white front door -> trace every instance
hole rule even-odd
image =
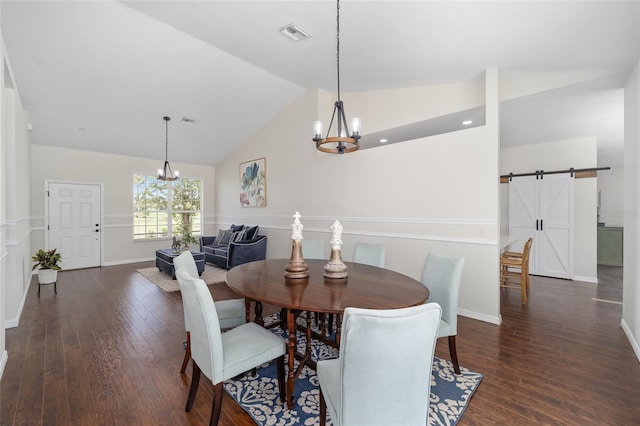
[[[56,248],[62,257],[61,269],[74,269],[101,266],[101,186],[94,184],[79,184],[48,182],[47,189],[48,216],[46,222],[48,238],[47,248]]]

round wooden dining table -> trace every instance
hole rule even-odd
[[[245,298],[247,321],[249,321],[250,303],[255,301],[255,321],[264,326],[262,315],[262,302],[281,307],[286,315],[286,328],[288,335],[287,405],[291,409],[293,405],[293,393],[296,379],[302,368],[310,358],[311,332],[310,321],[307,321],[307,346],[297,370],[294,372],[294,359],[297,353],[296,338],[296,314],[302,311],[335,314],[342,314],[346,307],[352,307],[372,309],[395,309],[418,305],[425,302],[429,296],[429,291],[422,283],[408,276],[386,269],[357,263],[345,262],[348,269],[348,277],[339,279],[325,278],[323,274],[327,260],[304,260],[309,267],[309,276],[305,278],[285,278],[285,272],[289,259],[271,259],[251,262],[237,266],[228,271],[226,278],[227,286]]]

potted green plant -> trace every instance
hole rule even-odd
[[[61,270],[59,263],[61,260],[61,254],[57,252],[56,248],[46,251],[40,248],[31,259],[36,263],[32,266],[32,270],[38,269],[38,277],[40,284],[52,283],[57,280],[57,271]]]
[[[191,232],[190,228],[183,226],[182,229],[182,237],[181,242],[184,246],[184,250],[188,250],[190,247],[190,245],[198,243],[198,240],[195,239]]]

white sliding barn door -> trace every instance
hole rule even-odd
[[[47,186],[47,195],[48,214],[46,223],[48,239],[48,248],[56,248],[62,257],[61,268],[66,269],[73,269],[100,266],[101,258],[101,186],[94,184],[77,184],[49,182]]]
[[[545,175],[541,177],[531,176],[513,178],[509,185],[509,238],[511,242],[510,251],[522,251],[524,244],[528,238],[533,237],[533,243],[530,256],[530,273],[538,275],[572,279],[574,272],[574,178],[567,174]]]
[[[538,233],[538,253],[539,257],[538,268],[538,274],[548,276],[573,279],[574,270],[573,266],[574,248],[574,179],[568,174],[545,175],[540,181],[540,229]]]

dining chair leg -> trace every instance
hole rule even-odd
[[[521,285],[521,295],[522,303],[523,305],[527,303],[527,287],[526,276],[526,272],[524,268],[522,268],[521,273],[520,283]]]
[[[223,382],[220,382],[214,385],[213,391],[214,395],[213,396],[212,409],[210,421],[209,426],[215,426],[218,424],[220,416],[223,395]]]
[[[455,335],[453,336],[448,336],[449,350],[452,363],[454,367],[454,370],[456,374],[460,374],[460,369],[458,360],[457,355]]]
[[[190,338],[190,332],[186,332],[187,336],[185,352],[184,358],[180,372],[182,374],[184,374],[189,361],[191,357]]]
[[[280,397],[281,402],[284,403],[286,399],[285,376],[284,367],[285,363],[284,360],[284,356],[282,356],[277,358],[277,366],[278,382]]]
[[[198,389],[201,372],[200,368],[195,361],[191,364],[193,365],[193,370],[191,384],[187,402],[185,409],[186,412],[190,411],[193,406],[195,399],[196,394]]]
[[[326,422],[326,403],[323,395],[321,389],[320,392],[320,412],[319,414],[320,426],[325,426]]]

